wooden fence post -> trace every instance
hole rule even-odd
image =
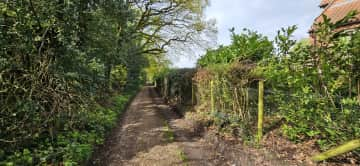
[[[167,75],[164,80],[164,94],[163,94],[166,99],[168,97],[169,85],[169,81]]]
[[[192,90],[192,105],[195,105],[195,93],[194,86],[193,82],[194,82],[193,80],[191,84]]]
[[[260,80],[259,83],[259,87],[258,104],[258,130],[257,137],[257,141],[259,144],[261,140],[263,135],[263,124],[264,108],[264,80]]]
[[[210,93],[211,97],[211,113],[215,113],[215,107],[214,92],[214,82],[212,79],[210,82],[210,87],[211,95]]]
[[[317,155],[311,158],[312,160],[317,162],[325,160],[330,158],[333,157],[337,156],[341,154],[349,152],[358,148],[360,148],[360,139],[356,139],[358,140],[353,140],[340,146]]]

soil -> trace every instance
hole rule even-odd
[[[130,105],[115,129],[111,132],[104,145],[97,150],[88,165],[111,166],[174,166],[178,165],[195,166],[247,166],[260,165],[264,166],[297,165],[311,165],[311,163],[302,163],[295,160],[285,160],[280,156],[264,147],[259,149],[247,147],[235,140],[229,139],[225,139],[216,133],[210,130],[205,132],[204,127],[192,120],[186,118],[182,118],[168,105],[164,101],[156,92],[154,87],[147,86],[143,88],[134,99]]]

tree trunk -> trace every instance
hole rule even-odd
[[[358,101],[360,105],[360,77],[357,81],[357,87]]]
[[[352,80],[350,76],[349,76],[348,80],[349,78],[349,90],[348,88],[349,97],[352,98]]]
[[[111,75],[112,65],[110,61],[108,61],[105,65],[105,74],[104,72],[105,76],[105,88],[106,90],[110,90],[111,88]]]
[[[87,30],[86,19],[86,13],[88,4],[87,0],[80,0],[79,5],[80,6],[79,13],[78,23],[79,27],[79,39],[78,46],[82,49],[86,40],[85,34]]]

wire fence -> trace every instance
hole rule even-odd
[[[252,113],[256,113],[258,108],[258,98],[259,90],[257,86],[257,82],[252,82],[254,83],[244,85],[232,83],[225,79],[221,79],[201,81],[183,81],[186,80],[175,81],[165,78],[161,84],[161,91],[164,97],[171,99],[176,98],[177,102],[184,105],[207,105],[207,107],[211,107],[213,105],[214,108],[207,108],[208,110],[217,112],[236,113],[240,114],[243,118]],[[277,108],[278,100],[285,102],[290,102],[306,100],[316,100],[327,101],[329,100],[328,96],[324,96],[318,93],[304,94],[298,94],[294,93],[290,90],[285,91],[271,89],[265,85],[264,95],[265,99],[264,104],[266,114],[276,113],[279,109]],[[337,104],[330,109],[335,110],[342,111],[346,109],[360,110],[360,103],[350,105],[342,104],[342,99],[350,99],[349,97],[341,95],[332,95],[331,97]],[[211,103],[212,99],[215,102]]]
[[[335,142],[353,139],[360,134],[358,127],[360,123],[360,102],[357,95],[350,97],[346,95],[333,94],[330,96],[311,91],[307,92],[283,88],[282,90],[272,88],[265,83],[265,87],[263,91],[260,88],[259,81],[241,83],[232,82],[224,78],[211,78],[188,81],[183,81],[176,83],[170,80],[164,81],[162,90],[167,98],[176,98],[184,104],[188,104],[196,109],[197,114],[205,115],[207,120],[222,130],[230,131],[239,136],[252,139],[255,135],[257,142],[261,140],[262,134],[277,128],[281,125],[281,131],[290,138],[293,136],[309,136],[308,139],[313,134],[319,133],[316,139],[321,141],[326,140],[329,145],[334,145]],[[329,96],[333,102],[330,101]],[[286,129],[289,125],[291,127]],[[293,133],[287,133],[288,131]]]
[[[196,101],[200,102],[205,101],[210,101],[211,89],[213,89],[213,93],[215,96],[215,102],[221,104],[228,104],[233,105],[233,103],[240,105],[240,107],[246,107],[250,109],[257,109],[257,106],[259,90],[255,85],[240,86],[227,84],[217,83],[214,80],[213,87],[211,87],[211,81],[203,83],[195,83],[192,85],[196,88],[195,92],[193,89],[192,93],[196,93]],[[265,103],[265,107],[275,109],[274,106],[276,104],[273,98],[277,97],[284,101],[288,101],[303,100],[307,99],[312,100],[329,100],[328,96],[325,96],[317,93],[313,93],[308,95],[302,95],[292,94],[291,91],[276,91],[265,87],[264,95],[266,100]],[[355,109],[360,111],[360,102],[356,105],[346,106],[340,102],[344,99],[352,99],[356,97],[351,98],[346,96],[340,95],[331,95],[332,99],[336,102],[337,106],[331,109],[338,110],[351,109]],[[243,100],[247,100],[244,103]],[[199,104],[198,102],[194,104]]]

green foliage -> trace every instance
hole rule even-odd
[[[359,137],[359,120],[360,116],[359,111],[360,105],[359,101],[355,96],[360,93],[356,88],[359,70],[353,66],[358,66],[358,55],[357,51],[358,45],[350,44],[358,41],[358,31],[351,33],[334,31],[339,23],[331,23],[326,17],[324,22],[318,25],[315,34],[318,45],[310,45],[303,42],[297,44],[291,39],[291,35],[294,31],[294,26],[279,32],[276,42],[280,51],[274,57],[263,60],[258,68],[267,80],[267,87],[271,88],[272,94],[267,97],[269,101],[276,104],[276,108],[280,111],[278,114],[285,118],[286,122],[282,127],[283,133],[292,140],[297,141],[301,141],[311,139],[316,139],[321,148],[326,149],[339,143]],[[344,22],[347,17],[339,22]]]
[[[0,164],[29,165],[59,163],[77,165],[89,159],[93,151],[93,146],[96,145],[102,144],[104,137],[116,123],[118,117],[124,110],[126,105],[129,101],[130,97],[134,95],[136,91],[132,91],[125,95],[116,95],[113,99],[113,106],[110,108],[106,108],[96,104],[96,109],[89,111],[81,111],[77,118],[79,120],[75,122],[78,129],[66,127],[52,139],[47,138],[43,140],[39,139],[38,145],[33,147],[30,149],[24,149],[13,152],[13,153],[1,151],[1,160]]]
[[[127,79],[127,75],[128,75],[126,67],[121,65],[117,65],[119,66],[115,66],[111,72],[111,81],[112,87],[116,87],[118,88],[123,87],[125,86],[127,82],[126,83]]]
[[[193,104],[199,107],[197,110],[200,115],[201,113],[202,118],[222,131],[231,133],[244,138],[244,139],[248,139],[256,128],[252,127],[256,122],[252,120],[256,113],[254,103],[250,103],[254,98],[254,92],[251,88],[251,84],[255,78],[248,74],[243,74],[250,71],[255,65],[245,63],[230,64],[218,64],[210,66],[205,69],[198,70],[195,74],[193,70],[185,69],[172,70],[158,79],[158,86],[165,98],[181,107]]]
[[[192,81],[191,79],[196,71],[193,69],[174,69],[172,70],[164,70],[164,72],[157,75],[156,84],[158,89],[165,98],[176,104],[189,105],[191,102],[192,96],[191,91],[192,93]]]
[[[238,61],[246,60],[250,60],[255,62],[260,60],[266,57],[271,55],[273,48],[272,42],[268,40],[268,38],[256,32],[251,31],[245,28],[240,35],[236,34],[234,28],[231,31],[232,44],[229,46],[221,46],[217,49],[213,50],[208,50],[204,56],[199,59],[198,64],[200,67],[204,67],[208,66],[212,64],[227,64],[232,63]]]
[[[217,49],[208,51],[204,56],[199,59],[198,64],[204,70],[198,70],[193,79],[194,92],[196,97],[196,103],[199,107],[199,112],[204,112],[204,119],[206,119],[220,130],[240,136],[245,139],[252,137],[256,128],[255,127],[256,106],[254,101],[257,94],[253,89],[253,85],[258,76],[253,72],[257,63],[264,59],[271,57],[274,48],[272,42],[266,37],[256,32],[244,29],[242,34],[236,34],[232,28],[232,43],[228,46],[221,46]],[[173,82],[184,85],[185,81],[180,81],[167,77]],[[179,79],[181,76],[177,76]],[[213,85],[211,87],[211,81]]]
[[[102,88],[105,83],[104,75],[104,55],[111,55],[117,57],[113,49],[114,45],[102,45],[98,43],[114,43],[109,41],[111,36],[116,36],[116,21],[112,20],[113,25],[103,24],[101,17],[105,14],[98,12],[106,7],[101,4],[93,5],[86,1],[75,2],[69,1],[31,0],[27,1],[6,1],[0,2],[0,22],[1,26],[0,41],[2,48],[0,52],[0,104],[0,144],[2,148],[1,165],[8,162],[14,165],[32,165],[42,163],[59,163],[67,161],[78,162],[85,160],[90,156],[94,144],[100,143],[105,131],[104,126],[108,129],[117,117],[112,111],[92,108],[91,106],[96,104],[98,96],[103,96]],[[97,29],[98,33],[106,33],[106,35],[98,36],[96,42],[89,37],[94,33],[93,29],[88,28],[89,20],[92,26],[98,25],[103,27]],[[124,5],[125,1],[118,1],[117,8],[120,12],[131,11]],[[115,72],[115,79],[121,79],[127,70],[119,70],[120,74]],[[96,48],[102,49],[95,57],[93,53]],[[115,86],[125,86],[120,81]],[[125,15],[114,15],[116,17],[128,17]],[[90,47],[97,42],[98,47]],[[114,65],[120,65],[119,60]]]
[[[187,162],[188,161],[188,157],[187,156],[183,150],[178,150],[179,159],[183,162]]]
[[[175,134],[170,127],[168,122],[166,120],[164,123],[164,127],[163,132],[164,130],[164,135],[165,139],[169,142],[173,142],[175,138]]]
[[[158,57],[148,57],[149,62],[149,66],[146,68],[145,69],[146,74],[147,78],[147,81],[150,82],[154,83],[156,80],[157,79],[162,77],[167,73],[169,69],[169,65],[170,63],[168,60],[164,59],[163,55],[158,55]]]
[[[256,105],[252,101],[256,100],[256,91],[252,88],[252,84],[255,78],[246,74],[241,74],[249,71],[253,66],[250,64],[242,63],[237,63],[226,67],[223,65],[219,65],[223,67],[217,67],[213,66],[207,69],[209,73],[197,73],[195,80],[198,98],[197,103],[200,106],[204,105],[208,107],[197,110],[206,112],[205,116],[215,126],[221,131],[233,134],[242,138],[247,139],[253,135],[256,128],[255,126],[256,122],[254,117],[256,117]],[[211,94],[214,99],[214,107],[215,112],[211,112],[209,108],[210,104]],[[209,84],[210,80],[213,82],[212,93]],[[203,75],[209,75],[204,78]]]

